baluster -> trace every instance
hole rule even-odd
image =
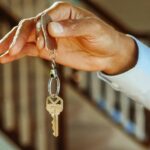
[[[28,64],[27,62],[28,68],[28,100],[30,105],[28,107],[30,108],[28,108],[30,116],[30,129],[31,133],[30,131],[31,142],[30,142],[33,147],[35,148],[35,142],[36,130],[35,125],[36,127],[36,118],[35,120],[36,112],[35,106],[36,102],[35,104],[36,100],[36,96],[35,83],[36,82],[35,75],[35,59],[31,58],[26,59],[28,60]]]
[[[91,88],[91,94],[90,94],[93,100],[98,104],[99,104],[102,96],[101,93],[101,80],[98,78],[96,73],[94,72],[95,73],[91,73],[91,86],[90,84]],[[85,82],[90,82],[88,80]]]
[[[145,126],[146,128],[145,121],[146,121],[145,118],[145,114],[144,107],[141,105],[137,103],[135,103],[135,109],[136,107],[135,112],[135,123],[136,123],[135,127],[136,125],[135,130],[136,128],[135,134],[138,139],[142,141],[144,141],[146,139]]]
[[[101,86],[99,87],[101,87],[100,91],[101,95],[101,99],[99,104],[102,109],[106,109],[106,102],[107,104],[106,96],[106,83],[103,81],[101,81]]]
[[[6,64],[2,67],[4,68],[3,72],[4,86],[4,102],[3,113],[4,125],[7,130],[13,130],[15,126],[15,121],[14,123],[15,119],[14,108],[14,103],[12,97],[12,75],[11,68],[12,64],[8,63],[10,64]]]
[[[15,126],[15,116],[14,103],[12,97],[12,87],[13,89],[12,80],[12,64],[10,63],[3,65],[3,71],[4,87],[4,102],[3,113],[4,125],[6,130],[13,130]],[[3,24],[2,29],[3,35],[7,33],[9,30],[9,26],[7,22],[4,22],[4,26]]]
[[[35,66],[36,82],[36,93],[35,104],[35,108],[33,109],[36,109],[36,137],[35,135],[36,139],[35,143],[36,145],[36,149],[39,150],[46,150],[47,148],[47,140],[51,140],[49,139],[47,139],[47,134],[50,134],[49,129],[50,131],[50,124],[49,127],[48,131],[45,127],[46,127],[46,116],[45,112],[46,114],[45,107],[45,100],[46,94],[45,96],[45,91],[43,90],[45,86],[44,81],[44,67],[41,62],[37,58],[35,61]]]
[[[28,80],[27,76],[28,78],[27,70],[28,72],[27,66],[28,68],[27,64],[27,60],[28,59],[24,58],[20,60],[19,63],[20,83],[19,81],[20,85],[20,91],[19,108],[19,132],[20,142],[24,145],[29,145],[31,140],[30,137],[30,118],[29,120],[30,116],[29,109],[30,103],[29,105],[28,88]]]
[[[128,97],[122,93],[120,96],[121,104],[121,122],[123,126],[126,130],[129,130],[128,124],[129,125],[130,111],[129,110],[130,106],[130,102]]]
[[[18,107],[20,95],[19,88],[20,88],[19,85],[19,65],[18,61],[15,61],[11,63],[12,67],[11,72],[12,70],[12,84],[13,82],[12,95],[13,102],[15,109],[15,126],[14,135],[17,135],[17,136],[15,136],[15,140],[19,139],[18,138],[18,123],[19,123],[18,117],[19,113],[19,105]]]
[[[115,117],[114,114],[115,108],[114,107],[116,99],[115,91],[112,89],[113,88],[109,86],[111,85],[106,84],[106,98],[107,100],[106,109],[108,113],[109,114],[113,116],[114,117]]]

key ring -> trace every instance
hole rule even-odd
[[[36,37],[39,37],[40,32],[42,32],[44,39],[44,48],[48,51],[52,61],[55,61],[56,55],[56,48],[57,50],[56,40],[51,36],[47,33],[47,24],[52,21],[51,17],[45,13],[44,13],[40,16],[42,17],[35,20],[36,24]]]
[[[48,85],[48,91],[50,96],[54,98],[59,95],[60,89],[60,82],[57,71],[56,64],[54,60],[52,60],[51,65],[50,73],[50,77]],[[52,90],[52,87],[56,87],[55,91],[53,94]]]
[[[36,24],[37,38],[41,31],[42,32],[44,39],[44,47],[47,51],[48,49],[49,54],[51,58],[51,62],[50,77],[48,84],[48,89],[49,95],[53,98],[57,97],[59,95],[60,89],[60,82],[57,72],[55,60],[56,58],[56,42],[54,38],[50,36],[47,32],[47,24],[53,20],[45,13],[43,14],[42,14],[40,19],[36,21],[38,22]],[[53,88],[51,87],[56,87],[54,93],[52,90]]]
[[[56,78],[51,78],[49,79],[48,88],[49,95],[53,98],[57,97],[59,95],[60,89],[60,81],[58,76],[54,77]],[[54,85],[56,81],[56,88],[54,93],[52,90],[52,88]]]

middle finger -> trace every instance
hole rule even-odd
[[[15,55],[19,53],[22,49],[28,40],[30,36],[33,32],[32,32],[35,27],[35,23],[34,18],[29,18],[31,19],[26,19],[21,21],[19,24],[18,28],[12,42],[10,46],[10,55]]]

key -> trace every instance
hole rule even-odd
[[[48,96],[46,100],[46,110],[48,111],[52,118],[52,125],[53,135],[56,137],[58,137],[59,133],[59,120],[58,118],[60,114],[63,110],[63,100],[58,96],[57,96],[53,98],[50,96]]]
[[[53,121],[52,119],[52,123],[53,135],[56,137],[58,137],[59,133],[59,129],[58,122],[59,122],[58,118],[59,114],[63,111],[63,100],[59,97],[58,96],[54,98],[53,99],[50,95],[48,98],[47,96],[46,104],[46,108],[48,112],[49,112],[52,117]]]

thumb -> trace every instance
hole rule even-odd
[[[98,20],[97,20],[94,18],[87,18],[87,19],[71,20],[67,20],[56,22],[50,22],[48,25],[48,31],[51,36],[56,37],[72,37],[77,36],[92,35],[98,31],[99,29],[100,24],[99,24]]]

